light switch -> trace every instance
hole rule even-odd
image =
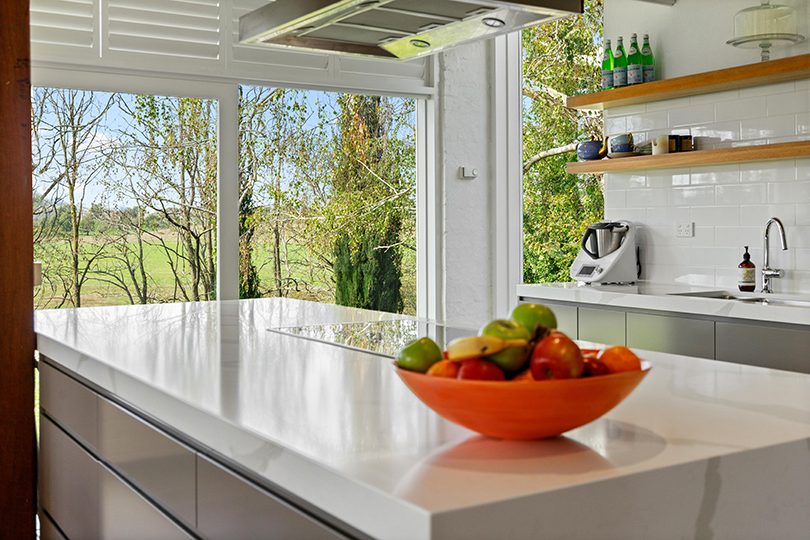
[[[694,237],[694,222],[682,222],[680,223],[676,223],[675,228],[675,236],[681,238],[690,238]]]

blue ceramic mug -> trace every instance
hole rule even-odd
[[[633,135],[628,133],[629,134],[623,134],[612,136],[608,138],[608,150],[610,154],[617,153],[630,152],[634,151],[634,144]]]

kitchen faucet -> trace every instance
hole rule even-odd
[[[773,293],[771,280],[775,278],[780,278],[784,276],[784,270],[780,269],[771,269],[769,263],[769,246],[770,242],[769,233],[771,225],[776,223],[779,232],[782,250],[788,250],[784,226],[780,219],[773,217],[768,220],[766,225],[764,237],[764,265],[762,270],[763,284],[762,293]]]

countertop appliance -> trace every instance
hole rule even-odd
[[[584,235],[581,244],[581,249],[571,268],[570,277],[581,282],[592,284],[628,284],[635,283],[640,277],[641,270],[637,240],[637,228],[633,223],[626,221],[604,221],[589,226]]]
[[[533,26],[572,14],[583,13],[583,0],[277,0],[241,17],[239,23],[239,41],[245,44],[262,44],[399,59],[408,59],[431,54],[462,43],[487,38]]]

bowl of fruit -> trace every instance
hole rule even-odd
[[[537,304],[521,304],[513,311],[511,319],[495,320],[482,328],[479,335],[461,338],[449,342],[445,352],[430,338],[424,337],[407,344],[399,353],[395,365],[398,374],[409,389],[424,403],[442,417],[483,435],[501,439],[526,440],[553,437],[597,419],[612,409],[631,393],[649,372],[650,366],[628,348],[619,346],[602,349],[582,349],[566,335],[556,329],[556,317],[548,307]]]

